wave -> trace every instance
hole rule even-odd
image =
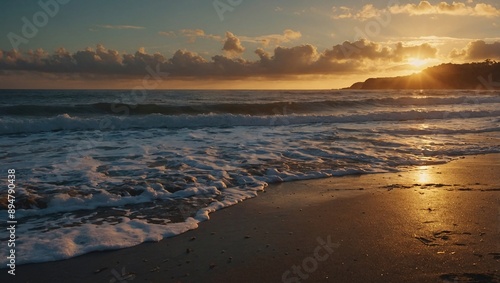
[[[113,115],[145,115],[152,114],[175,115],[189,115],[212,114],[258,115],[295,114],[310,114],[328,111],[345,107],[358,108],[368,107],[399,106],[406,107],[418,106],[455,105],[471,105],[500,103],[500,96],[485,96],[477,97],[471,96],[449,97],[407,97],[342,100],[299,101],[291,102],[251,103],[221,103],[197,105],[139,104],[102,103],[69,105],[12,105],[0,106],[0,114],[14,116],[54,116],[66,114],[74,116],[87,116],[108,114]]]
[[[381,112],[366,114],[340,115],[285,115],[263,116],[224,114],[180,115],[169,115],[153,114],[139,117],[127,116],[120,117],[111,115],[85,118],[72,116],[65,114],[54,117],[40,118],[14,118],[10,117],[0,119],[0,134],[31,133],[70,130],[100,130],[104,131],[111,130],[136,129],[165,128],[185,128],[218,127],[257,126],[280,126],[304,124],[329,123],[352,123],[386,121],[401,121],[445,119],[462,119],[492,117],[500,117],[500,110],[486,111],[429,111],[409,110],[411,111]]]

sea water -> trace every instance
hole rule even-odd
[[[209,213],[255,196],[272,183],[349,175],[407,170],[413,166],[445,163],[464,155],[500,152],[500,91],[352,91],[222,91],[156,90],[139,94],[126,90],[1,90],[0,95],[0,157],[4,183],[0,188],[2,198],[0,216],[6,221],[7,169],[16,169],[16,264],[65,259],[93,251],[130,247],[146,241],[156,241],[196,228],[199,222],[209,219]],[[5,229],[0,234],[0,241],[4,244],[9,236]],[[7,263],[5,254],[0,261],[2,267]]]

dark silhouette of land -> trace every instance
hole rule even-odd
[[[455,64],[449,63],[427,68],[421,72],[412,75],[386,78],[372,78],[368,79],[364,82],[357,82],[347,89],[443,89],[476,89],[489,90],[500,89],[500,63],[489,59],[483,62],[479,62],[462,64]]]

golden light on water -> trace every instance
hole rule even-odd
[[[429,128],[429,125],[424,123],[419,126],[420,128],[420,129],[424,130]]]

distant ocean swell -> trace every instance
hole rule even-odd
[[[308,102],[284,102],[262,103],[227,103],[196,105],[178,105],[144,104],[104,103],[70,105],[6,105],[0,106],[0,113],[4,115],[19,116],[53,116],[67,114],[73,116],[85,116],[113,114],[140,115],[156,114],[171,115],[229,114],[239,115],[261,115],[292,114],[309,114],[337,110],[341,108],[365,108],[387,106],[399,106],[403,107],[416,106],[457,105],[474,105],[500,103],[500,95],[481,97],[468,96],[452,97],[428,97],[422,98],[410,97],[349,100],[328,100]]]
[[[53,117],[36,118],[24,117],[20,119],[13,116],[6,118],[0,118],[0,134],[29,133],[69,130],[80,130],[141,129],[162,128],[184,128],[217,127],[262,126],[293,125],[315,123],[344,123],[386,121],[417,121],[439,119],[500,117],[500,110],[482,111],[465,110],[461,111],[438,111],[408,110],[410,111],[384,112],[369,114],[339,115],[286,115],[260,116],[225,114],[173,115],[150,114],[146,116],[136,117],[101,116],[97,118],[90,118],[74,117],[64,114]]]

